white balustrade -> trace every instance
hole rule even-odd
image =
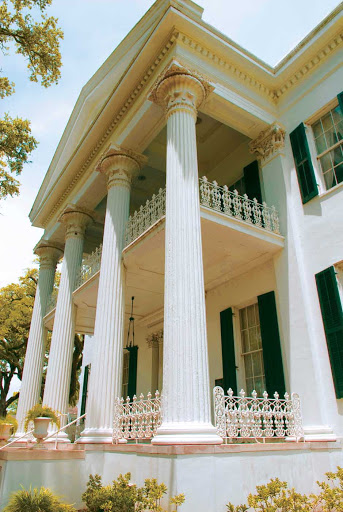
[[[210,182],[204,177],[200,179],[200,203],[201,205],[235,218],[257,226],[280,235],[278,212],[274,206],[268,207],[266,203],[259,204],[255,197],[252,201],[245,193],[243,197],[239,195],[237,190],[231,192],[225,184],[222,188],[216,181]]]
[[[89,255],[83,259],[80,271],[78,276],[76,288],[80,287],[84,283],[90,279],[94,274],[100,270],[102,250],[102,243]]]
[[[166,207],[166,190],[161,188],[160,188],[158,193],[152,196],[151,200],[147,200],[145,205],[140,207],[138,211],[135,211],[133,215],[130,216],[127,224],[125,236],[125,246],[129,245],[132,242],[137,239],[137,238],[165,215]]]
[[[224,390],[218,386],[214,388],[214,401],[215,423],[218,435],[224,439],[251,438],[261,438],[264,440],[270,438],[283,438],[288,437],[298,439],[304,437],[301,414],[299,395],[295,393],[289,394],[285,392],[284,399],[280,399],[278,393],[274,393],[274,398],[269,398],[266,391],[261,398],[257,397],[256,391],[253,391],[251,397],[246,397],[244,390],[240,391],[239,396],[233,396],[232,388],[228,390],[228,395],[224,395]]]
[[[161,396],[157,390],[154,399],[149,391],[146,400],[142,393],[138,400],[135,395],[131,403],[128,396],[125,401],[123,398],[117,398],[115,403],[113,433],[113,442],[117,444],[121,440],[147,440],[152,438],[155,434],[157,429],[161,424]]]

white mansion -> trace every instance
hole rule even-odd
[[[86,414],[84,431],[73,446],[64,431],[58,433],[59,451],[13,448],[0,457],[3,469],[2,500],[20,484],[47,485],[78,503],[89,472],[99,472],[107,482],[130,470],[136,483],[150,476],[165,481],[172,491],[187,494],[182,512],[199,511],[223,512],[229,500],[239,503],[259,484],[277,476],[304,491],[313,490],[314,481],[343,461],[343,228],[343,7],[342,3],[273,69],[202,20],[202,9],[190,0],[157,0],[82,90],[29,215],[33,225],[44,229],[44,235],[34,250],[40,259],[40,271],[18,407],[21,433],[26,412],[39,400],[46,331],[53,331],[43,403],[62,413],[67,412],[75,332],[86,335],[81,381],[80,415]],[[253,425],[245,423],[239,409],[258,411],[261,403],[275,413],[271,420],[261,413]],[[58,295],[51,297],[56,264],[63,257]]]

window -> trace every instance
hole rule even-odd
[[[128,395],[129,372],[130,353],[128,351],[124,351],[123,358],[123,371],[122,392],[122,397],[125,399]]]
[[[324,179],[326,189],[329,189],[343,181],[343,113],[340,106],[338,105],[324,115],[317,121],[312,126],[317,153],[317,157]]]
[[[256,389],[257,395],[261,397],[266,388],[264,367],[262,342],[258,304],[254,304],[239,310],[241,342],[241,352],[244,362],[244,366],[246,386],[245,390],[248,396],[251,396],[252,391]]]

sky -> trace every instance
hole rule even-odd
[[[57,17],[64,34],[61,50],[63,63],[62,76],[58,84],[46,89],[29,81],[25,60],[18,55],[1,56],[0,65],[3,74],[16,83],[16,93],[11,97],[0,101],[0,115],[7,111],[13,118],[17,115],[31,120],[32,133],[40,144],[31,157],[31,163],[25,166],[20,178],[21,184],[20,196],[0,202],[0,287],[17,281],[27,268],[33,265],[33,248],[44,232],[30,225],[28,215],[43,179],[82,87],[90,78],[152,4],[154,0],[54,0],[47,13]],[[331,11],[340,3],[336,0],[289,0],[285,2],[269,0],[196,0],[205,10],[202,18],[268,64],[275,65]]]

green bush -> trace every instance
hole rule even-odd
[[[86,503],[88,512],[142,512],[146,510],[157,512],[166,512],[160,503],[162,496],[167,493],[167,488],[164,483],[158,484],[156,479],[146,479],[143,487],[140,488],[135,485],[130,483],[131,474],[119,475],[117,480],[113,481],[112,485],[103,486],[100,475],[90,475],[86,490],[81,499]],[[184,495],[181,494],[171,498],[170,503],[175,505],[175,509],[184,502]]]
[[[316,481],[320,489],[319,494],[302,495],[296,492],[294,488],[288,489],[288,483],[275,478],[265,485],[261,485],[256,487],[257,494],[248,494],[247,503],[236,506],[229,502],[227,508],[229,512],[245,512],[250,508],[258,512],[343,512],[343,469],[338,466],[336,473],[329,472],[325,473],[327,480],[322,482]]]
[[[4,508],[3,512],[76,512],[76,509],[70,505],[62,503],[59,498],[48,489],[42,487],[39,489],[27,490],[23,489],[12,494],[9,501],[8,505]]]

